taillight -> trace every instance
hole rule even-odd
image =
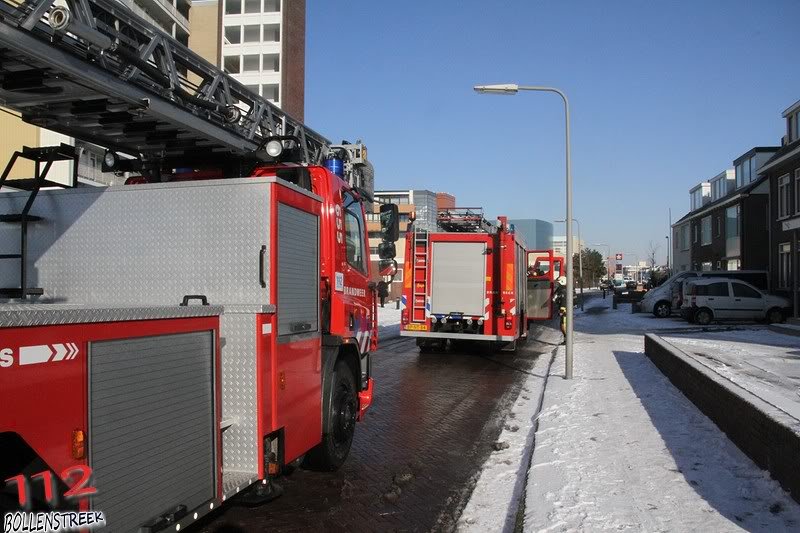
[[[85,435],[83,431],[79,429],[75,429],[72,433],[72,455],[73,459],[85,459]]]
[[[127,178],[124,184],[127,185],[144,184],[148,183],[148,179],[142,176],[133,176],[128,178]]]
[[[401,321],[402,325],[407,325],[409,322],[408,311],[409,310],[405,309],[401,311]]]
[[[507,329],[511,329],[513,326],[512,320],[510,318],[506,318],[505,323],[505,328]]]

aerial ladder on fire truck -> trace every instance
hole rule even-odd
[[[370,271],[364,204],[373,202],[374,173],[362,142],[334,144],[114,0],[0,0],[0,105],[31,124],[104,148],[103,171],[128,174],[129,187],[67,191],[43,190],[64,184],[51,176],[57,162],[73,162],[66,186],[76,188],[79,150],[70,146],[19,149],[0,174],[0,186],[22,191],[0,195],[0,224],[20,224],[19,248],[8,232],[0,232],[0,284],[19,279],[18,285],[0,290],[0,395],[0,450],[13,439],[27,452],[6,454],[0,462],[0,473],[23,476],[28,455],[49,465],[90,464],[98,478],[99,509],[106,505],[114,531],[178,530],[248,488],[258,496],[271,496],[271,478],[287,466],[301,462],[331,470],[344,464],[356,426],[372,402],[371,353],[377,349],[377,308]],[[152,389],[169,409],[144,405],[149,365],[102,365],[93,343],[127,341],[127,334],[156,342],[158,358],[168,366]],[[193,318],[202,318],[196,327],[216,334],[188,367],[168,345],[176,335],[188,334]],[[398,232],[397,205],[381,205],[381,259],[392,264]],[[125,380],[124,386],[108,386],[113,403],[87,392],[94,380]],[[10,179],[12,166],[21,159],[33,161],[33,179]],[[207,453],[171,430],[180,423],[198,434]],[[65,371],[73,378],[74,403],[62,403]],[[109,405],[124,407],[131,416],[103,416]],[[114,421],[115,438],[101,439],[102,423]],[[168,476],[159,470],[168,451],[176,465]],[[63,422],[70,424],[72,446],[64,446]],[[39,402],[23,398],[35,380]],[[187,385],[190,376],[204,376],[212,376],[196,387]],[[130,464],[136,466],[137,491],[128,481]],[[153,436],[145,450],[132,434]],[[19,261],[19,275],[11,278],[7,263]],[[35,300],[25,305],[5,300]],[[36,249],[35,265],[27,248]]]
[[[251,90],[162,31],[147,23],[116,0],[0,0],[0,105],[18,113],[24,121],[107,149],[103,163],[103,171],[137,171],[140,181],[159,182],[178,178],[176,169],[203,170],[208,177],[246,176],[259,164],[287,161],[308,165],[328,164],[340,170],[346,181],[372,201],[373,171],[362,143],[336,145]],[[68,146],[43,149],[24,149],[14,154],[0,177],[0,184],[30,191],[31,204],[42,186],[60,185],[46,179],[55,161],[72,159],[76,170],[79,154]],[[21,224],[20,249],[7,253],[0,251],[0,258],[20,261],[20,287],[3,290],[5,296],[24,298],[42,293],[40,288],[28,288],[25,276],[27,257],[26,237],[28,222],[32,221],[29,203],[22,212],[1,214],[0,222]],[[37,176],[27,181],[7,179],[13,165],[20,157],[35,161]],[[77,175],[73,176],[68,185],[75,186]]]

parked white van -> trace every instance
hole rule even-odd
[[[645,295],[640,304],[640,309],[644,312],[652,313],[659,318],[665,318],[671,316],[672,312],[680,309],[682,302],[682,284],[685,280],[701,277],[720,277],[740,279],[750,283],[760,289],[766,289],[768,285],[767,271],[747,270],[732,270],[730,271],[685,271],[676,273],[659,286],[651,290]]]
[[[689,321],[705,326],[715,320],[765,320],[770,323],[778,323],[783,321],[789,308],[789,302],[784,298],[764,293],[749,283],[736,279],[704,277],[685,281],[686,304],[681,308],[681,315]]]

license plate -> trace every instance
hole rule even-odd
[[[409,323],[405,327],[406,330],[421,331],[427,331],[428,328],[426,324]]]

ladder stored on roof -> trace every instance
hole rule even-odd
[[[494,233],[497,228],[487,220],[484,216],[482,208],[447,208],[439,211],[437,218],[437,224],[443,231],[452,232],[473,232]]]
[[[325,158],[338,153],[345,161],[345,173],[355,170],[355,176],[344,176],[355,187],[365,188],[358,180],[363,167],[361,145],[336,145],[245,86],[115,0],[65,0],[55,7],[54,0],[0,0],[0,105],[18,111],[26,122],[142,159],[145,169],[168,169],[226,162],[232,166],[249,161],[273,161],[263,148],[269,140],[278,140],[296,156],[294,162],[321,164]]]
[[[16,151],[12,156],[0,177],[0,190],[5,186],[29,192],[28,198],[19,213],[0,214],[0,223],[20,224],[20,241],[19,250],[13,250],[8,253],[0,253],[0,260],[17,260],[19,264],[19,287],[12,287],[0,288],[0,297],[25,299],[29,296],[38,296],[42,294],[44,289],[28,287],[27,271],[28,259],[28,249],[27,242],[29,222],[41,221],[41,217],[30,215],[30,211],[41,187],[74,187],[77,182],[78,157],[75,147],[61,143],[61,146],[37,148],[24,147],[22,151]],[[48,173],[56,161],[72,161],[72,170],[71,183],[67,185],[47,180]],[[20,179],[8,180],[11,171],[15,164],[20,158],[29,160],[34,162],[34,177],[30,179]]]

